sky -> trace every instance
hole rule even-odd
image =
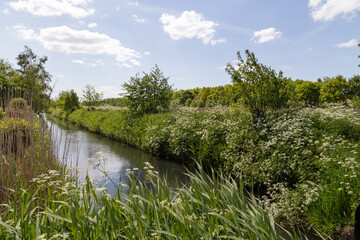
[[[55,95],[61,91],[73,89],[81,95],[87,83],[92,85],[106,97],[117,97],[123,90],[121,86],[138,73],[149,72],[156,63],[176,90],[200,87],[213,87],[232,83],[231,79],[224,69],[228,63],[235,64],[237,59],[236,51],[240,51],[243,57],[246,49],[253,51],[260,62],[278,71],[283,71],[285,77],[313,81],[326,76],[332,77],[340,74],[348,78],[360,73],[359,62],[360,49],[357,45],[360,39],[360,0],[172,0],[1,0],[0,5],[0,58],[8,60],[16,68],[16,56],[28,46],[40,57],[47,56],[46,70],[52,75],[52,83]]]

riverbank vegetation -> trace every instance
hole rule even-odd
[[[238,179],[244,179],[245,185],[263,196],[263,201],[269,211],[281,222],[305,228],[312,226],[325,232],[339,233],[353,222],[353,215],[358,203],[359,195],[358,187],[360,183],[359,166],[360,114],[351,109],[339,105],[320,108],[311,108],[288,110],[268,117],[267,121],[260,124],[252,121],[251,115],[241,110],[232,110],[228,108],[219,108],[208,111],[186,108],[160,114],[134,116],[126,110],[113,111],[80,109],[68,115],[68,120],[88,129],[125,142],[171,160],[176,160],[190,166],[194,165],[196,160],[202,163],[206,169],[211,167],[222,170]],[[61,111],[53,111],[54,115],[61,117]]]
[[[144,239],[235,238],[241,237],[245,239],[307,239],[296,231],[288,231],[276,223],[271,215],[265,212],[262,203],[251,194],[246,194],[243,183],[221,174],[206,175],[199,164],[195,173],[189,173],[189,183],[178,189],[173,189],[168,186],[165,179],[160,179],[149,163],[145,163],[144,170],[146,177],[145,181],[139,180],[136,173],[140,169],[128,169],[128,179],[116,184],[117,190],[115,196],[111,196],[105,191],[107,186],[101,186],[88,178],[82,185],[73,180],[56,156],[51,139],[51,135],[36,117],[24,99],[11,100],[6,112],[1,112],[0,127],[0,155],[1,159],[0,192],[0,239]]]
[[[89,179],[80,185],[73,181],[56,158],[50,136],[33,113],[49,110],[50,75],[43,69],[47,58],[39,58],[27,47],[17,58],[20,69],[16,70],[4,60],[0,62],[1,104],[2,108],[0,116],[1,199],[0,239],[131,239],[136,238],[157,239],[190,238],[301,239],[300,234],[290,233],[283,228],[307,230],[312,233],[338,239],[351,231],[355,212],[360,196],[359,185],[360,117],[358,109],[360,94],[360,75],[346,79],[341,76],[320,79],[316,82],[298,80],[294,81],[258,62],[253,53],[245,51],[246,60],[238,53],[238,62],[236,66],[229,64],[226,69],[234,83],[223,87],[183,90],[172,92],[166,78],[157,66],[149,74],[137,75],[122,86],[128,91],[122,99],[102,100],[102,96],[89,84],[84,91],[84,100],[82,104],[74,90],[63,91],[53,103],[48,116],[66,119],[89,130],[129,144],[170,160],[186,164],[194,173],[190,173],[190,183],[179,189],[170,189],[148,163],[144,168],[148,176],[147,181],[140,183],[133,173],[138,169],[128,170],[129,182],[117,184],[119,190],[113,198],[105,192],[107,186],[98,186]],[[115,110],[99,109],[100,101],[123,107]],[[29,104],[23,99],[16,99],[17,95],[26,98]]]
[[[124,108],[115,110],[81,108],[67,115],[60,109],[53,109],[52,116],[63,118],[90,130],[127,143],[168,159],[180,162],[190,167],[200,161],[205,169],[216,169],[244,181],[245,187],[259,195],[267,211],[281,223],[292,227],[297,226],[303,229],[316,229],[324,233],[328,233],[336,238],[347,233],[353,224],[354,214],[360,195],[358,188],[360,182],[359,167],[360,116],[357,110],[360,91],[360,75],[346,79],[341,76],[320,79],[316,82],[298,80],[294,81],[258,62],[253,53],[245,51],[246,60],[238,53],[238,65],[229,64],[226,69],[234,84],[223,87],[183,90],[174,92],[170,110],[155,114],[146,113]],[[130,101],[125,98],[122,102]]]

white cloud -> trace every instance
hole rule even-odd
[[[139,2],[138,1],[134,1],[134,2],[131,1],[127,3],[129,4],[127,5],[132,6],[139,6]]]
[[[93,0],[19,0],[17,1],[8,2],[10,6],[17,11],[27,11],[36,16],[59,16],[67,14],[75,18],[81,18],[86,17],[94,13],[96,9],[90,8],[86,8],[87,4]]]
[[[89,23],[88,26],[90,28],[96,28],[98,26],[97,23]]]
[[[143,53],[148,56],[150,55],[150,52],[146,51]]]
[[[177,19],[175,15],[163,14],[159,20],[164,25],[163,27],[165,32],[168,33],[173,40],[179,40],[184,38],[191,39],[193,38],[202,39],[204,44],[208,44],[215,45],[215,44],[225,42],[225,39],[223,38],[215,40],[215,29],[219,24],[212,21],[206,21],[202,14],[199,14],[194,11],[184,11]]]
[[[255,31],[253,36],[252,40],[257,43],[264,43],[275,39],[280,37],[283,34],[280,32],[276,32],[276,29],[274,28],[268,28],[259,31]]]
[[[124,93],[124,91],[123,89],[119,87],[111,86],[107,85],[109,86],[99,86],[94,88],[99,92],[102,92],[104,94],[104,98],[115,98],[119,97],[119,94]]]
[[[84,60],[78,59],[74,59],[70,61],[77,64],[78,64],[94,67],[100,66],[104,66],[105,64],[102,59],[98,59],[97,61],[93,62],[85,62]]]
[[[12,27],[15,29],[16,29],[20,37],[26,40],[29,40],[34,39],[35,35],[35,34],[34,30],[25,28],[24,26],[20,24],[21,25],[16,25]]]
[[[310,14],[314,21],[325,21],[323,22],[334,20],[338,15],[342,15],[344,17],[349,17],[351,18],[355,16],[357,11],[360,11],[360,1],[358,0],[309,0],[309,4],[308,5],[310,9],[311,13]]]
[[[148,21],[147,19],[142,18],[135,14],[131,16],[133,17],[133,18],[136,22],[140,23],[144,23]]]
[[[31,39],[39,41],[43,45],[45,49],[71,54],[76,54],[74,53],[99,55],[104,54],[113,55],[116,57],[116,61],[124,63],[133,59],[140,57],[140,54],[135,50],[122,46],[119,40],[111,38],[107,35],[96,32],[92,32],[87,30],[74,30],[66,26],[53,27],[40,29],[39,35],[37,34],[31,29],[15,26],[15,28],[23,39]]]
[[[1,11],[5,14],[8,14],[9,12],[10,11],[6,8]]]
[[[130,59],[130,63],[134,65],[135,66],[139,66],[142,64],[140,62],[134,59]]]
[[[360,42],[356,39],[352,39],[347,42],[340,43],[336,45],[336,46],[340,48],[347,47],[354,47],[358,45],[359,43]]]
[[[133,66],[127,63],[121,63],[123,64],[118,64],[118,66],[128,68],[132,68]]]
[[[82,60],[78,59],[74,59],[70,61],[73,63],[82,64],[86,63]]]
[[[312,51],[312,48],[310,47],[305,50],[308,52]]]

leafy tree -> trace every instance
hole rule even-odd
[[[192,91],[188,90],[185,90],[181,92],[179,99],[179,103],[182,105],[186,105],[186,103],[188,100],[188,99],[192,100],[194,97],[194,95]]]
[[[325,80],[323,84],[322,85],[320,92],[320,98],[322,102],[332,102],[337,103],[335,102],[345,101],[348,96],[348,85],[345,78],[341,75],[331,78],[325,78]]]
[[[25,50],[18,55],[16,59],[19,66],[18,72],[20,73],[20,81],[16,84],[20,88],[23,93],[25,99],[26,98],[34,110],[38,112],[45,109],[49,103],[51,93],[52,89],[49,85],[51,81],[51,76],[45,69],[45,64],[48,60],[46,56],[41,58],[36,55],[29,47],[25,46]]]
[[[19,77],[17,72],[16,71],[9,62],[5,61],[7,60],[0,59],[0,106],[1,106],[5,109],[5,108],[7,104],[10,100],[11,96],[10,92],[11,92],[14,86],[13,87],[14,79],[18,77]]]
[[[80,107],[79,100],[77,93],[73,90],[67,90],[69,91],[64,91],[60,92],[59,96],[56,102],[57,107],[62,108],[66,113],[70,113],[74,111]]]
[[[142,77],[138,74],[131,78],[129,82],[123,84],[122,87],[126,90],[125,96],[127,100],[129,109],[135,112],[140,114],[151,113],[157,113],[165,110],[169,108],[171,98],[172,88],[168,83],[168,78],[165,77],[157,65],[152,68],[150,73],[146,73],[144,72]]]
[[[320,90],[321,86],[320,83],[307,81],[303,81],[303,82],[296,84],[295,89],[296,94],[296,98],[298,102],[301,102],[306,104],[315,105],[319,104],[320,98]]]
[[[87,106],[92,106],[96,105],[101,101],[103,97],[103,93],[101,92],[97,92],[95,88],[91,85],[89,84],[88,83],[83,91],[84,105]]]
[[[229,63],[226,68],[226,70],[231,77],[234,84],[239,86],[238,90],[244,105],[251,113],[255,121],[256,120],[265,117],[266,112],[272,110],[277,110],[287,105],[289,98],[286,88],[286,82],[283,77],[282,72],[277,73],[272,69],[258,62],[254,54],[248,50],[245,51],[247,60],[243,60],[239,51],[237,54],[239,62],[236,67]]]
[[[349,90],[349,95],[352,97],[356,96],[360,96],[360,75],[355,75],[348,80]]]

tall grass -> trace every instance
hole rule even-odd
[[[52,169],[60,171],[63,175],[65,170],[62,166],[56,159],[51,140],[50,134],[47,129],[39,119],[35,117],[34,113],[27,105],[24,99],[13,99],[6,109],[3,119],[0,119],[0,203],[17,204],[17,198],[21,193],[20,189],[32,189],[30,192],[36,189],[32,180],[37,176],[47,172]]]
[[[49,201],[44,211],[39,212],[30,210],[34,200],[25,190],[20,199],[20,212],[24,212],[24,218],[8,205],[7,219],[14,219],[10,221],[0,221],[0,239],[250,239],[262,239],[266,240],[279,239],[307,239],[301,235],[287,231],[279,226],[269,214],[265,212],[260,201],[250,194],[247,197],[244,193],[243,184],[221,174],[207,175],[200,167],[195,173],[189,173],[190,180],[188,184],[179,189],[171,189],[164,179],[160,179],[150,164],[146,162],[147,179],[142,182],[136,178],[135,169],[128,171],[129,180],[127,184],[122,184],[113,198],[105,191],[106,187],[102,186],[95,187],[89,179],[77,189],[74,185],[61,185],[61,183],[52,183],[57,186],[54,199],[60,198],[62,201],[57,200]],[[48,184],[50,180],[46,180],[41,186]],[[39,178],[36,182],[40,182],[45,178]],[[121,191],[122,187],[126,191]]]

